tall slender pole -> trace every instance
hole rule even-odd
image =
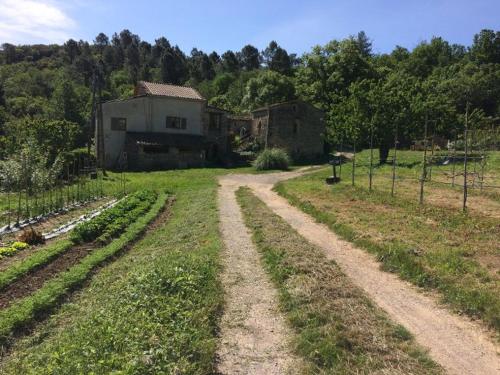
[[[340,144],[340,149],[339,166],[339,177],[341,180],[342,176],[342,171],[343,153],[343,136],[342,136]]]
[[[456,167],[455,163],[456,151],[456,146],[458,139],[458,131],[455,131],[455,141],[453,146],[452,161],[452,187],[456,186],[455,185],[455,179]]]
[[[370,160],[369,179],[369,191],[372,191],[372,187],[373,169],[373,126],[373,122],[371,123],[370,140]]]
[[[395,129],[394,148],[394,152],[392,170],[392,179],[391,196],[394,196],[395,187],[396,169],[397,146],[398,144],[398,126],[397,124]]]
[[[481,157],[481,168],[480,185],[480,190],[481,194],[483,192],[484,178],[484,172],[486,160],[484,150]]]
[[[421,206],[423,204],[424,196],[424,184],[426,177],[427,154],[427,141],[428,119],[428,115],[426,112],[425,118],[424,139],[424,149],[423,162],[422,173],[420,181],[420,197],[419,202]]]
[[[432,172],[434,160],[434,153],[435,143],[434,145],[435,139],[435,132],[433,132],[431,143],[431,154],[429,170],[428,176],[430,182],[432,179]]]
[[[467,209],[467,181],[468,175],[467,177],[468,149],[468,119],[469,103],[467,100],[466,107],[465,121],[464,138],[464,171],[463,194],[463,211],[465,212]]]
[[[355,166],[356,148],[356,141],[354,140],[353,150],[352,165],[352,186],[356,185],[355,184]]]

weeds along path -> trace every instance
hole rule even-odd
[[[218,371],[223,374],[284,374],[292,371],[297,359],[288,351],[288,345],[290,334],[283,318],[278,311],[277,294],[261,265],[259,255],[253,243],[249,232],[245,225],[235,194],[237,184],[222,182],[218,199],[220,214],[220,227],[224,244],[224,269],[222,281],[226,291],[226,304],[221,323],[221,337],[218,356],[219,360]]]
[[[413,333],[418,343],[429,350],[431,357],[451,374],[500,374],[500,362],[499,349],[479,325],[459,316],[455,315],[439,305],[434,299],[419,292],[417,288],[390,273],[380,270],[379,264],[373,256],[347,242],[340,239],[325,226],[318,223],[311,217],[291,205],[283,198],[271,190],[274,184],[280,181],[300,175],[303,170],[298,172],[270,174],[258,176],[246,176],[230,175],[221,180],[222,186],[249,186],[259,198],[263,201],[277,214],[290,224],[295,230],[309,241],[324,250],[328,258],[334,260],[356,285],[363,289],[373,301],[386,311],[393,320],[401,324]]]

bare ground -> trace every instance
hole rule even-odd
[[[77,218],[82,215],[87,213],[109,201],[110,200],[104,198],[88,203],[87,205],[73,209],[65,213],[48,217],[44,220],[32,225],[31,228],[36,231],[41,233],[45,233],[57,228],[71,220]],[[35,252],[43,247],[44,245],[33,245],[26,249],[18,252],[12,256],[6,257],[0,259],[0,272],[5,270],[15,263],[30,256]],[[0,242],[2,241],[6,243],[10,241],[14,241],[23,231],[19,231],[2,237]],[[53,241],[54,240],[46,240],[45,245]],[[25,229],[29,230],[30,226]]]
[[[257,250],[252,242],[251,236],[244,223],[242,215],[235,196],[235,186],[223,182],[219,191],[220,226],[224,245],[224,271],[221,279],[226,290],[226,304],[221,323],[221,330],[218,354],[218,371],[223,374],[277,374],[296,373],[298,361],[291,353],[288,348],[291,334],[278,310],[276,291],[262,268]]]
[[[444,308],[431,296],[424,295],[415,287],[394,275],[380,270],[379,264],[373,256],[347,242],[340,239],[325,226],[317,223],[310,217],[292,206],[284,199],[271,190],[274,183],[300,175],[303,170],[290,173],[280,173],[257,176],[227,175],[221,181],[223,189],[227,191],[246,185],[277,214],[309,241],[324,250],[328,258],[334,259],[355,284],[363,289],[373,301],[386,311],[393,320],[401,324],[413,333],[418,343],[429,350],[430,356],[451,374],[500,374],[500,364],[499,349],[482,327],[466,318],[455,315]],[[229,223],[233,220],[226,218]]]
[[[30,295],[43,286],[45,282],[55,277],[60,273],[68,270],[79,262],[89,254],[103,245],[94,242],[74,246],[56,257],[50,262],[34,269],[13,282],[0,291],[0,309],[6,308],[18,300]],[[168,199],[159,215],[145,228],[144,232],[129,244],[125,246],[123,250],[119,252],[120,254],[125,252],[147,234],[152,232],[165,222],[170,215],[170,209],[174,199]]]

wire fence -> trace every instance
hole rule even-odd
[[[365,185],[370,191],[376,188],[387,192],[394,196],[398,194],[398,189],[405,194],[414,194],[420,204],[424,204],[428,193],[435,193],[437,189],[446,189],[450,191],[461,192],[461,207],[464,212],[468,209],[468,196],[478,194],[493,198],[500,198],[500,132],[498,128],[491,129],[468,129],[462,134],[455,134],[452,140],[447,140],[428,134],[427,129],[422,139],[416,139],[412,141],[405,140],[406,147],[400,147],[400,142],[395,131],[394,144],[386,158],[381,162],[378,149],[370,148],[361,153],[356,153],[356,146],[341,144],[334,154],[334,173],[344,180],[349,178],[352,185]],[[345,170],[349,166],[348,176]],[[442,199],[446,198],[444,191]]]
[[[103,183],[104,171],[97,168],[94,162],[84,159],[78,159],[66,164],[53,180],[41,187],[36,188],[31,184],[27,183],[20,186],[12,183],[13,188],[2,192],[1,196],[0,217],[0,227],[20,226],[24,223],[35,222],[47,216],[80,206],[103,197],[104,193]]]

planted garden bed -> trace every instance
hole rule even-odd
[[[95,249],[78,263],[71,266],[65,266],[66,271],[62,270],[54,277],[44,282],[42,286],[29,296],[23,299],[14,302],[6,308],[0,311],[0,345],[5,348],[10,342],[10,338],[18,330],[23,328],[37,320],[42,315],[58,304],[62,298],[87,279],[93,269],[127,248],[145,229],[164,207],[167,197],[165,193],[156,194],[140,192],[130,196],[130,202],[137,198],[142,202],[133,210],[138,215],[133,221],[130,217],[131,224],[121,231],[121,236],[104,247]],[[110,225],[102,226],[103,231],[95,232],[102,236],[106,228],[111,228],[112,221]],[[137,210],[139,206],[143,207],[143,211]]]
[[[0,296],[0,308],[4,308],[10,305],[15,300],[29,295],[41,287],[46,281],[51,279],[62,271],[66,270],[76,264],[90,253],[96,249],[122,234],[130,224],[148,211],[157,198],[157,194],[149,191],[141,191],[130,195],[111,208],[105,211],[100,215],[76,227],[72,233],[69,241],[65,240],[59,242],[53,246],[48,247],[8,269],[0,275],[0,288],[2,292]]]

